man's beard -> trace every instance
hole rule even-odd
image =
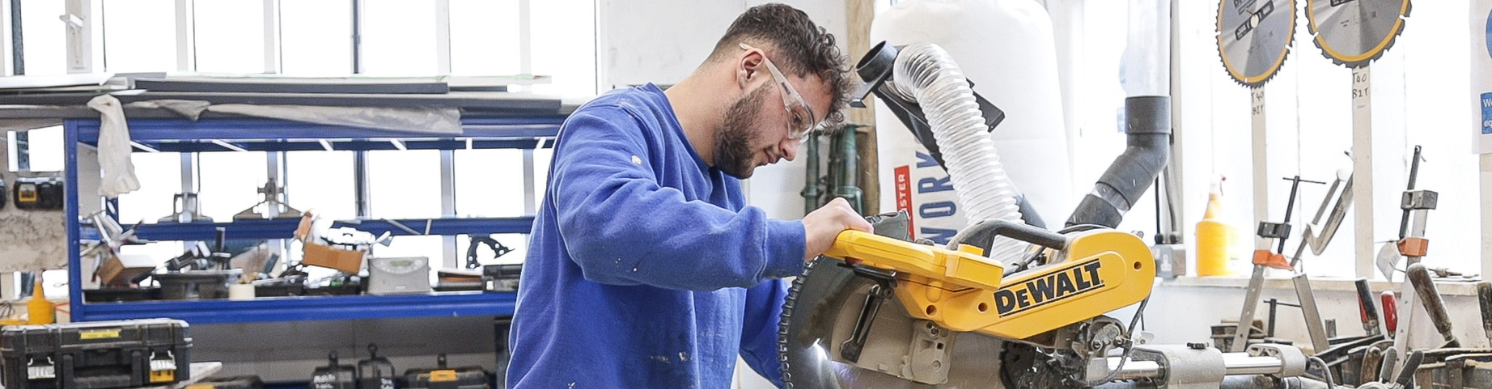
[[[732,104],[715,133],[716,142],[714,156],[714,166],[725,173],[741,179],[750,178],[755,168],[754,157],[756,153],[751,146],[760,138],[760,134],[750,128],[757,118],[769,83],[764,83],[762,86]]]

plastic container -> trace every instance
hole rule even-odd
[[[1197,276],[1223,276],[1232,274],[1229,268],[1229,258],[1230,232],[1231,228],[1221,221],[1222,211],[1222,195],[1219,182],[1215,182],[1210,193],[1207,208],[1203,218],[1196,226],[1196,240]]]
[[[487,372],[479,367],[448,368],[445,354],[439,354],[438,359],[438,367],[434,369],[409,369],[405,374],[407,389],[486,389],[490,387]]]
[[[3,386],[8,389],[102,389],[166,385],[189,379],[190,350],[193,342],[188,335],[188,324],[182,320],[162,319],[90,322],[61,324],[11,326],[0,329],[0,358],[3,362]]]
[[[27,302],[28,320],[27,324],[50,324],[55,322],[55,305],[46,299],[44,290],[43,278],[39,273],[35,278],[32,298]]]

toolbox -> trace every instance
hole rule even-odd
[[[405,371],[406,389],[489,389],[489,380],[486,371],[478,367],[447,368],[446,354],[439,354],[438,359],[438,367],[434,369],[412,369]]]
[[[314,369],[309,389],[356,389],[356,376],[354,367],[347,365],[339,365],[336,351],[331,351],[328,356],[329,362],[328,366],[318,367]]]
[[[249,375],[245,376],[217,377],[207,379],[194,384],[188,385],[183,389],[263,389],[264,385],[262,379],[256,375]]]
[[[8,389],[99,389],[165,385],[189,379],[191,339],[188,335],[188,323],[172,319],[145,319],[140,320],[88,322],[60,324],[10,326],[0,329],[0,358],[3,362],[3,386]]]

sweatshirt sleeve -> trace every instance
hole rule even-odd
[[[750,287],[764,280],[800,274],[804,266],[805,234],[801,221],[769,220],[762,209],[748,206],[736,212],[702,201],[687,201],[680,190],[660,185],[652,169],[655,159],[670,157],[650,155],[641,121],[619,109],[574,114],[566,122],[557,146],[548,194],[555,205],[559,232],[572,259],[579,265],[586,280],[613,285],[648,285],[672,289],[713,290],[728,287]],[[664,160],[658,165],[695,164],[695,160]]]
[[[779,331],[783,307],[790,284],[788,280],[769,280],[747,290],[740,350],[740,355],[750,368],[780,388],[784,386],[781,368],[782,364],[778,356]]]

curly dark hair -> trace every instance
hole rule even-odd
[[[710,57],[710,61],[718,60],[740,50],[739,43],[746,43],[761,47],[769,45],[775,51],[773,60],[784,72],[797,77],[807,77],[810,73],[825,82],[832,98],[829,111],[824,118],[825,128],[832,128],[844,119],[843,111],[847,101],[847,94],[851,87],[846,57],[836,45],[835,37],[811,21],[806,13],[790,6],[778,3],[769,3],[750,8],[736,19],[716,45]]]

